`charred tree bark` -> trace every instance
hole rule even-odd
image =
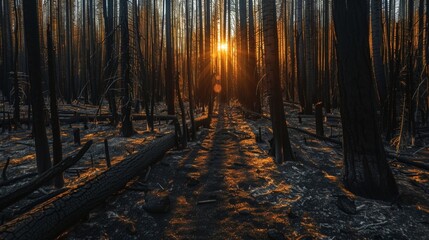
[[[189,105],[189,109],[191,125],[191,132],[192,140],[195,140],[196,138],[195,120],[194,117],[194,106],[195,108],[193,89],[194,85],[192,79],[192,72],[191,68],[192,60],[192,40],[191,40],[193,28],[192,25],[193,22],[189,15],[189,11],[186,11],[186,36],[187,40],[186,42],[186,46],[187,52],[186,50],[187,57],[186,55],[187,61],[187,75],[188,89]],[[186,6],[188,9],[189,5],[189,4],[188,0],[186,0]]]
[[[186,121],[186,116],[185,109],[181,93],[180,89],[180,85],[179,80],[180,82],[180,78],[177,74],[176,79],[176,86],[177,96],[181,113],[182,125],[182,131],[181,138],[182,136],[181,142],[182,146],[180,147],[186,148],[187,146],[187,140],[188,138],[187,133],[188,131]]]
[[[298,87],[298,95],[300,104],[304,109],[305,105],[305,91],[306,83],[305,85],[306,79],[305,71],[304,58],[304,50],[303,31],[302,27],[303,23],[302,10],[303,1],[298,1],[297,4],[297,25],[296,38],[297,38],[296,42],[297,48],[296,46],[297,64],[297,76],[299,79],[297,87]]]
[[[305,9],[305,53],[306,65],[305,69],[306,79],[306,88],[304,112],[306,114],[311,114],[313,110],[312,111],[314,100],[316,79],[316,75],[315,73],[316,69],[315,58],[315,39],[314,14],[314,0],[306,0]],[[301,54],[304,54],[302,51]]]
[[[213,112],[213,107],[214,101],[213,97],[214,93],[213,88],[213,79],[211,63],[211,23],[211,10],[210,12],[211,6],[211,0],[206,0],[205,5],[205,60],[205,72],[206,72],[204,81],[207,81],[209,87],[207,93],[209,97],[208,108],[208,115],[210,123],[212,121],[211,120]]]
[[[131,95],[131,89],[132,85],[130,75],[130,69],[129,60],[130,56],[129,43],[129,37],[128,14],[128,0],[120,0],[120,13],[121,35],[121,61],[122,83],[122,92],[123,96],[121,113],[122,111],[122,123],[121,132],[124,137],[131,137],[134,133],[133,125],[131,119],[131,106],[132,102]]]
[[[0,227],[0,238],[5,239],[53,239],[88,213],[93,208],[112,194],[120,190],[136,175],[143,169],[149,166],[157,160],[163,157],[166,151],[173,147],[176,142],[175,134],[169,134],[150,143],[143,148],[138,154],[131,156],[110,168],[105,172],[92,180],[74,188],[60,195],[56,199],[40,205],[24,215],[5,224]]]
[[[248,56],[249,58],[248,62],[249,64],[250,74],[249,78],[250,82],[248,83],[251,87],[249,91],[252,110],[256,112],[261,112],[260,94],[257,88],[258,83],[259,79],[257,70],[256,47],[255,22],[254,21],[253,0],[250,0],[249,3],[249,52]]]
[[[19,128],[20,122],[20,88],[18,76],[18,67],[19,45],[19,33],[20,25],[19,20],[20,18],[17,5],[17,0],[14,0],[15,22],[15,45],[14,66],[14,112],[13,117],[14,125]]]
[[[382,38],[383,40],[382,31],[382,24],[381,20],[382,16],[382,0],[371,0],[371,15],[372,41],[373,59],[373,63],[376,82],[379,97],[381,106],[384,106],[387,95],[387,88],[382,53]]]
[[[44,101],[42,87],[42,78],[40,54],[40,44],[38,20],[38,10],[36,1],[23,1],[24,15],[25,41],[28,54],[28,65],[31,87],[31,93],[33,116],[33,128],[36,150],[37,167],[40,174],[51,168],[52,164],[51,164],[48,140],[46,133],[44,113]]]
[[[73,76],[72,49],[72,38],[73,40],[72,33],[73,35],[72,28],[72,13],[71,0],[67,0],[65,1],[66,5],[65,7],[66,15],[66,49],[66,85],[67,87],[65,97],[66,95],[66,100],[69,104],[70,103],[75,99],[75,88]]]
[[[92,144],[92,140],[87,142],[77,154],[77,155],[73,157],[69,157],[65,159],[52,168],[40,175],[35,179],[15,190],[11,194],[4,196],[0,197],[0,211],[23,198],[48,182],[53,178],[64,171],[70,167],[83,157]]]
[[[367,1],[353,1],[333,0],[333,12],[337,41],[337,49],[339,69],[339,82],[343,131],[344,173],[343,180],[346,187],[355,194],[376,199],[391,199],[397,196],[398,192],[396,184],[390,169],[386,160],[386,156],[377,124],[376,113],[374,105],[375,97],[373,88],[374,84],[371,71],[371,63],[368,39],[369,35],[368,24],[369,5]]]
[[[171,8],[171,0],[166,0],[166,50],[167,48],[166,62],[167,62],[165,78],[166,94],[166,101],[169,115],[175,115],[175,110],[174,101],[175,97],[174,86],[174,66],[172,46],[172,28],[171,24],[172,20],[171,13],[172,9]]]
[[[9,1],[4,0],[1,2],[2,6],[2,16],[1,20],[2,28],[2,47],[3,55],[2,66],[3,72],[1,73],[3,78],[0,84],[2,88],[3,96],[8,100],[10,100],[10,85],[9,74],[12,69],[12,58],[13,60],[12,51],[12,32],[10,22],[10,8]]]
[[[55,56],[55,52],[53,44],[53,39],[51,25],[48,25],[47,32],[48,57],[49,79],[50,104],[51,120],[53,143],[52,147],[53,149],[53,164],[54,166],[58,164],[62,161],[62,150],[61,135],[61,131],[58,113],[57,99],[56,90],[56,75]],[[62,188],[64,185],[63,173],[59,173],[55,179],[54,178],[54,183],[57,188]]]
[[[113,28],[114,22],[113,0],[103,0],[103,13],[105,28],[105,47],[106,55],[104,65],[105,70],[104,73],[104,77],[107,84],[107,95],[109,106],[110,111],[112,116],[111,123],[116,126],[119,118],[118,118],[116,102],[115,93],[114,89],[116,85],[114,75],[114,70],[117,66],[114,54],[115,45],[114,42],[114,37],[115,37]]]
[[[294,158],[291,147],[286,123],[281,90],[280,75],[279,62],[278,39],[275,0],[264,0],[262,3],[264,37],[265,57],[266,77],[268,84],[270,96],[269,100],[270,104],[270,109],[275,147],[275,156],[276,162],[281,163],[288,160],[294,160]]]
[[[241,103],[247,108],[254,110],[249,102],[252,102],[248,95],[252,94],[251,88],[249,86],[249,68],[248,59],[249,61],[248,54],[248,38],[247,15],[247,0],[239,0],[239,43],[237,43],[239,47],[238,53],[238,58],[240,63],[237,67],[238,71],[238,78],[237,84],[242,90],[238,92],[238,98]]]

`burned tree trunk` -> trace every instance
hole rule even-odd
[[[19,33],[20,25],[19,20],[20,18],[17,5],[17,0],[14,0],[15,22],[15,43],[14,64],[14,112],[13,117],[14,125],[19,128],[20,122],[20,88],[18,76],[18,67],[19,45]]]
[[[53,178],[67,169],[80,160],[90,147],[93,143],[91,139],[91,141],[87,142],[77,154],[77,155],[73,157],[69,157],[65,159],[56,165],[52,168],[42,174],[35,179],[15,190],[11,194],[4,196],[0,197],[0,210],[2,210],[10,205],[23,198],[48,182]]]
[[[131,156],[110,168],[104,173],[98,176],[92,180],[74,188],[60,195],[55,199],[39,206],[24,215],[5,224],[0,227],[0,239],[53,239],[88,213],[93,208],[112,194],[123,188],[126,184],[130,180],[143,169],[147,167],[163,156],[165,152],[174,146],[176,142],[176,138],[174,134],[169,134],[150,143],[143,148],[138,154]]]
[[[113,27],[114,23],[113,14],[114,13],[113,8],[113,0],[103,0],[103,15],[105,23],[105,45],[106,55],[104,65],[105,70],[104,73],[104,77],[107,84],[107,96],[109,105],[109,109],[111,113],[112,117],[111,122],[113,125],[117,125],[118,121],[118,117],[115,96],[115,91],[113,90],[116,86],[113,72],[116,67],[116,61],[114,55],[115,44],[114,43],[114,32]]]
[[[51,25],[48,25],[47,35],[48,41],[48,57],[49,79],[50,102],[51,120],[52,131],[53,141],[53,165],[56,165],[62,161],[62,150],[61,135],[61,131],[58,113],[57,99],[56,90],[56,71],[55,60],[54,58],[55,54],[53,44],[52,32]],[[57,177],[54,179],[54,183],[57,188],[62,188],[64,185],[63,173],[59,173]]]
[[[384,106],[387,95],[386,77],[385,76],[383,60],[382,55],[382,20],[381,22],[382,14],[382,0],[371,0],[371,17],[372,39],[373,59],[373,63],[376,82],[379,97],[381,106]]]
[[[122,85],[123,92],[122,107],[122,125],[121,132],[124,137],[131,137],[134,133],[133,125],[131,119],[131,106],[132,102],[131,95],[131,82],[130,73],[129,58],[130,54],[129,45],[129,37],[128,14],[128,4],[127,0],[121,0],[120,11],[121,37],[121,59]]]
[[[38,172],[42,173],[51,168],[52,164],[51,164],[48,140],[46,133],[44,114],[40,114],[44,112],[44,102],[42,86],[42,70],[40,56],[40,44],[38,20],[38,9],[36,1],[23,1],[24,15],[25,41],[28,54],[28,65],[31,87],[31,98],[33,114],[33,128],[36,150],[36,155]]]
[[[278,42],[275,0],[267,0],[262,3],[264,37],[265,57],[266,77],[268,84],[270,95],[270,109],[275,147],[275,154],[276,162],[280,163],[287,160],[293,160],[294,158],[291,147],[286,123],[281,90],[279,60]]]
[[[193,22],[189,15],[189,11],[186,11],[186,37],[187,39],[186,44],[187,73],[188,90],[189,106],[189,110],[191,125],[191,132],[192,140],[196,139],[195,121],[194,114],[194,105],[195,107],[193,89],[194,85],[192,79],[192,69],[191,71],[192,58],[191,54],[192,50],[192,42],[191,38],[193,29],[192,26]],[[189,7],[189,3],[188,0],[186,0],[186,7]]]
[[[376,119],[376,110],[374,106],[375,99],[373,78],[371,72],[371,63],[368,36],[369,38],[368,22],[369,6],[367,1],[353,1],[333,0],[333,12],[337,41],[337,48],[339,68],[339,85],[341,104],[341,112],[343,129],[344,173],[343,182],[348,189],[358,195],[378,199],[393,199],[398,193],[397,186],[387,162]]]
[[[167,51],[166,60],[167,64],[165,77],[166,95],[166,101],[169,115],[175,115],[174,99],[175,95],[174,90],[174,65],[172,45],[172,38],[171,34],[172,30],[171,23],[172,19],[171,14],[171,0],[167,0],[165,4],[166,4],[166,47]]]

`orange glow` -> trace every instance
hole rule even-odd
[[[218,46],[218,51],[227,51],[228,49],[228,44],[226,43],[219,43]]]
[[[213,88],[214,92],[216,93],[220,93],[222,90],[222,86],[218,83],[216,83]]]

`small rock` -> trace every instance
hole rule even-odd
[[[269,229],[268,231],[268,235],[269,239],[276,240],[283,240],[285,239],[284,235],[277,230],[275,229]]]
[[[336,204],[339,209],[348,214],[352,214],[353,215],[357,213],[356,206],[354,200],[350,199],[346,196],[338,196]]]
[[[169,196],[167,192],[151,192],[146,195],[145,200],[145,204],[144,206],[145,210],[151,213],[165,213],[169,211],[170,209],[170,200]]]

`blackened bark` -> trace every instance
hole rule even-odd
[[[382,20],[381,22],[382,14],[382,0],[371,0],[371,14],[372,40],[373,58],[373,62],[375,78],[379,97],[381,106],[385,106],[385,102],[387,97],[387,88],[382,53]]]
[[[59,120],[58,111],[56,91],[56,77],[55,54],[53,44],[51,25],[48,25],[47,32],[48,43],[47,41],[48,49],[48,57],[49,79],[50,105],[51,119],[52,132],[53,140],[53,165],[56,165],[62,161],[62,153],[61,132]],[[54,183],[57,188],[62,188],[64,185],[63,173],[61,173],[54,179]]]
[[[239,71],[237,80],[239,88],[242,90],[238,92],[238,98],[241,103],[247,108],[253,110],[251,106],[249,96],[251,93],[249,81],[248,46],[248,39],[247,16],[247,0],[239,0],[239,43],[237,43],[239,47],[238,56],[239,60],[238,71]]]
[[[166,57],[167,65],[165,77],[166,95],[166,101],[169,115],[175,115],[174,99],[175,95],[174,90],[174,66],[172,46],[172,38],[171,34],[172,30],[171,23],[172,19],[171,14],[171,0],[166,0],[166,41],[167,55]]]
[[[205,3],[205,58],[205,77],[204,81],[206,81],[209,85],[208,91],[207,93],[209,97],[208,108],[208,115],[210,123],[213,111],[213,103],[214,105],[213,97],[214,93],[213,88],[213,78],[211,64],[211,23],[211,11],[210,13],[211,5],[211,0],[206,0]]]
[[[376,199],[391,199],[397,196],[398,192],[394,178],[386,160],[386,156],[377,124],[376,111],[373,103],[375,102],[374,82],[371,71],[371,63],[368,39],[369,35],[368,22],[369,6],[367,1],[353,1],[333,0],[333,12],[337,41],[337,52],[339,68],[339,78],[338,82],[340,91],[342,124],[343,128],[344,173],[343,180],[346,187],[355,194]]]
[[[133,125],[131,119],[131,106],[132,102],[131,95],[131,83],[130,74],[129,57],[130,54],[129,49],[129,37],[128,14],[128,4],[127,0],[121,0],[120,4],[120,13],[121,35],[121,58],[122,84],[123,93],[122,106],[122,123],[121,132],[124,137],[131,137],[134,133]]]
[[[275,147],[275,154],[276,162],[280,163],[289,160],[294,160],[289,138],[286,121],[283,104],[280,79],[279,58],[276,13],[276,9],[275,0],[264,0],[262,3],[264,38],[266,77],[271,97],[269,98],[271,116]]]
[[[38,20],[38,12],[37,1],[23,1],[24,15],[25,41],[27,47],[28,59],[28,65],[31,87],[31,94],[33,114],[33,132],[35,141],[37,165],[38,171],[40,174],[51,168],[52,164],[51,164],[48,140],[46,133],[44,113],[44,101],[42,87],[42,77],[40,55],[40,44]]]
[[[250,86],[250,90],[249,94],[251,103],[252,110],[259,113],[261,112],[260,95],[258,90],[257,92],[257,87],[259,79],[257,69],[256,45],[255,25],[254,22],[253,4],[253,0],[249,0],[249,50],[248,59],[250,74],[249,78],[250,82],[248,83]]]
[[[183,148],[186,148],[187,146],[187,140],[188,138],[187,133],[188,131],[186,121],[186,116],[185,109],[183,101],[181,94],[180,87],[180,78],[177,74],[176,79],[176,86],[177,96],[181,113],[182,125],[182,136],[181,143]]]
[[[104,66],[105,68],[104,77],[107,83],[107,95],[109,105],[109,109],[112,116],[111,123],[116,126],[118,122],[118,115],[117,111],[115,93],[114,89],[116,85],[114,77],[114,70],[117,65],[114,55],[114,51],[115,47],[114,40],[115,34],[114,36],[113,26],[114,22],[113,15],[113,0],[103,0],[103,14],[105,25],[105,46],[106,54]]]
[[[192,34],[192,26],[193,22],[189,15],[189,11],[186,11],[186,39],[187,39],[186,43],[186,47],[187,51],[186,50],[187,58],[187,74],[188,80],[187,78],[188,86],[189,108],[190,117],[191,123],[191,132],[192,140],[195,140],[196,138],[195,120],[194,117],[194,105],[195,107],[193,89],[194,85],[192,82],[192,71],[191,67],[192,59],[191,60],[192,44],[191,38]],[[188,0],[186,0],[186,6],[188,9],[189,5],[189,4]],[[192,3],[192,8],[190,9],[193,9],[193,5]]]
[[[0,226],[0,239],[54,239],[65,230],[84,217],[92,209],[104,201],[112,194],[120,190],[141,171],[163,157],[164,153],[175,146],[176,139],[174,134],[170,134],[145,145],[139,153],[132,155],[121,161],[107,170],[102,174],[94,178],[82,185],[71,189],[65,193],[50,201],[43,203],[31,211],[11,221]]]
[[[19,40],[18,36],[19,30],[19,25],[20,27],[19,20],[20,18],[17,5],[17,0],[14,0],[15,22],[15,44],[14,65],[14,112],[13,117],[14,125],[19,128],[20,122],[20,89],[18,75],[18,66],[19,44]]]

